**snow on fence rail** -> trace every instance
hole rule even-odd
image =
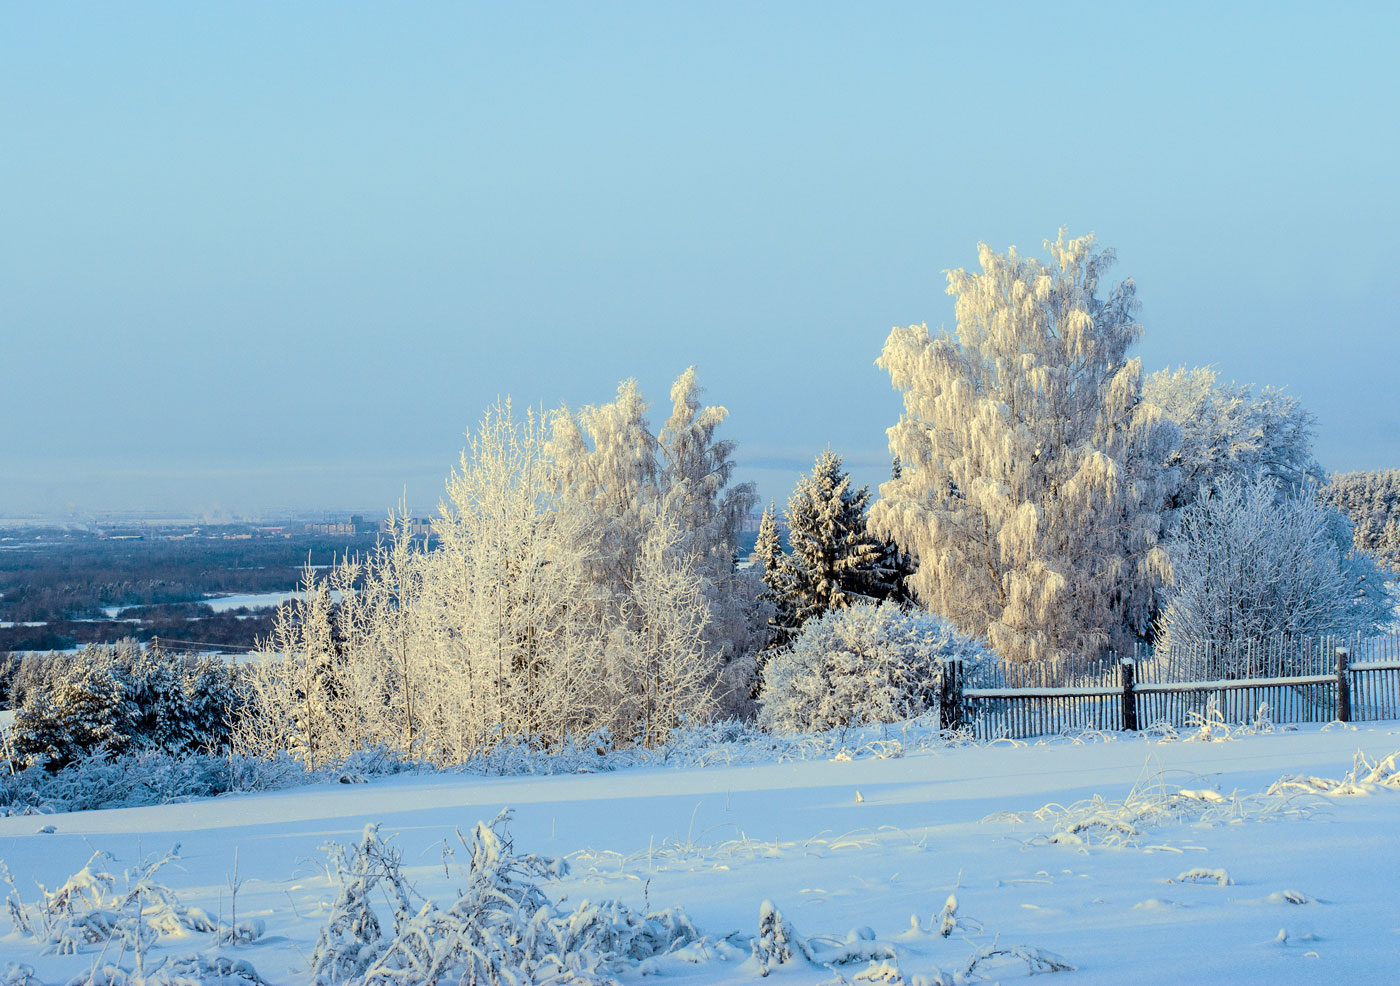
[[[997,665],[980,671],[975,687],[963,687],[961,673],[945,677],[951,692],[940,701],[948,726],[968,726],[979,739],[1024,738],[1058,733],[1068,729],[1135,730],[1162,725],[1185,728],[1212,708],[1228,723],[1253,723],[1265,707],[1271,723],[1296,723],[1400,719],[1400,633],[1378,637],[1324,638],[1295,644],[1254,642],[1235,648],[1206,648],[1193,653],[1153,654],[1144,650],[1125,660],[1107,659],[1071,667]]]

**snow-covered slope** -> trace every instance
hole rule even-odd
[[[1282,732],[1213,743],[1121,738],[962,747],[904,757],[546,777],[405,776],[155,807],[0,819],[0,852],[24,901],[37,900],[36,880],[53,889],[102,849],[118,858],[98,865],[115,875],[180,843],[180,860],[159,875],[181,900],[227,922],[237,853],[237,921],[262,920],[267,932],[254,943],[218,948],[276,983],[301,983],[333,892],[321,845],[355,843],[372,822],[402,850],[404,874],[426,896],[450,904],[464,850],[456,835],[510,807],[514,851],[568,858],[570,874],[539,884],[564,913],[586,899],[616,898],[641,912],[681,905],[708,942],[645,966],[676,983],[751,983],[760,972],[749,951],[766,899],[825,962],[843,953],[889,949],[896,958],[873,963],[888,976],[1013,981],[1028,973],[1027,956],[1059,957],[1076,967],[1053,980],[1067,984],[1381,982],[1390,980],[1400,948],[1400,921],[1391,884],[1400,867],[1400,790],[1374,778],[1351,794],[1325,794],[1311,781],[1263,794],[1287,774],[1341,779],[1361,749],[1374,763],[1400,749],[1400,729],[1384,725]],[[44,955],[36,938],[7,928],[1,915],[0,963],[26,963],[42,983],[61,983],[102,963],[135,961],[116,946],[87,945],[75,955]],[[800,960],[776,973],[789,983],[854,982],[871,965],[864,959],[828,968]],[[143,961],[212,950],[214,933],[189,930],[160,938]],[[1008,954],[986,958],[967,974],[967,963],[992,946]],[[635,963],[612,972],[624,982],[642,977]],[[1039,809],[1098,799],[1070,814]],[[1118,806],[1136,789],[1135,812]],[[957,911],[942,920],[951,895]]]

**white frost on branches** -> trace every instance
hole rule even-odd
[[[490,408],[447,484],[431,550],[411,536],[407,517],[392,518],[388,540],[365,559],[346,559],[323,578],[308,569],[302,593],[280,612],[272,635],[245,684],[246,713],[237,724],[237,748],[257,756],[289,751],[315,770],[368,750],[388,750],[441,764],[468,762],[504,744],[551,751],[596,734],[656,747],[682,722],[703,723],[718,710],[720,693],[748,695],[752,673],[741,668],[761,632],[757,579],[735,572],[734,545],[740,521],[753,502],[750,485],[731,486],[732,443],[715,438],[725,410],[700,406],[693,368],[672,388],[673,410],[659,438],[652,436],[635,383],[623,383],[616,401],[581,413],[515,416],[509,401]]]
[[[965,674],[973,674],[986,655],[981,645],[934,614],[918,610],[906,611],[889,601],[878,605],[862,603],[831,612],[807,623],[789,647],[779,651],[765,664],[759,727],[781,733],[809,732],[874,723],[888,723],[916,717],[936,707],[938,689],[950,661],[961,661]]]
[[[1172,489],[1164,506],[1169,523],[1179,511],[1228,476],[1242,482],[1263,474],[1287,488],[1322,479],[1322,471],[1311,454],[1316,421],[1295,397],[1268,386],[1256,393],[1251,385],[1220,384],[1214,368],[1177,368],[1154,372],[1143,381],[1143,400],[1157,406],[1176,428],[1176,436],[1162,464],[1173,471]]]
[[[1348,552],[1349,534],[1335,532],[1336,515],[1305,489],[1282,489],[1267,477],[1244,483],[1228,474],[1218,480],[1213,494],[1183,511],[1168,546],[1174,576],[1158,626],[1158,647],[1179,662],[1194,660],[1198,666],[1186,672],[1207,677],[1229,676],[1250,645],[1304,642],[1325,635],[1346,635],[1373,629],[1383,616],[1383,588],[1370,560]]]
[[[1141,399],[1141,367],[1126,351],[1139,335],[1134,284],[1125,280],[1100,298],[1100,276],[1114,258],[1112,250],[1095,251],[1092,236],[1069,240],[1064,233],[1047,244],[1050,263],[979,245],[980,272],[950,270],[948,292],[956,297],[957,333],[932,335],[925,324],[893,329],[878,362],[904,396],[904,414],[888,433],[890,448],[902,465],[901,475],[884,484],[871,516],[872,527],[918,558],[918,572],[909,580],[916,598],[969,633],[986,636],[1000,655],[1023,661],[1082,655],[1106,646],[1122,647],[1146,626],[1163,567],[1157,544],[1166,485],[1161,464],[1172,434],[1159,409]]]

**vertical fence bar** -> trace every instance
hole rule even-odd
[[[1122,688],[1122,722],[1124,731],[1139,731],[1136,703],[1135,680],[1135,664],[1132,658],[1126,657],[1121,662],[1120,669]]]
[[[1337,719],[1342,722],[1350,722],[1352,717],[1350,685],[1348,673],[1348,649],[1344,646],[1336,647],[1337,703]]]
[[[961,662],[953,659],[945,664],[940,688],[940,726],[942,730],[953,731],[959,729],[962,724],[962,715],[963,699],[962,695]]]

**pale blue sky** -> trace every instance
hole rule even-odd
[[[637,376],[663,419],[669,380],[696,362],[710,399],[727,405],[745,474],[781,502],[815,454],[830,443],[866,482],[882,479],[899,400],[873,363],[892,324],[952,322],[942,269],[975,264],[977,240],[1033,251],[1062,224],[1119,249],[1118,275],[1136,279],[1148,333],[1138,351],[1147,367],[1215,363],[1227,379],[1286,385],[1320,417],[1319,456],[1329,469],[1400,467],[1400,340],[1394,306],[1400,131],[1397,5],[1054,4],[491,4],[14,4],[0,11],[0,514],[128,509],[254,511],[280,506],[387,508],[404,486],[419,513],[432,508],[466,431],[499,393],[549,405],[607,400],[621,377]]]

